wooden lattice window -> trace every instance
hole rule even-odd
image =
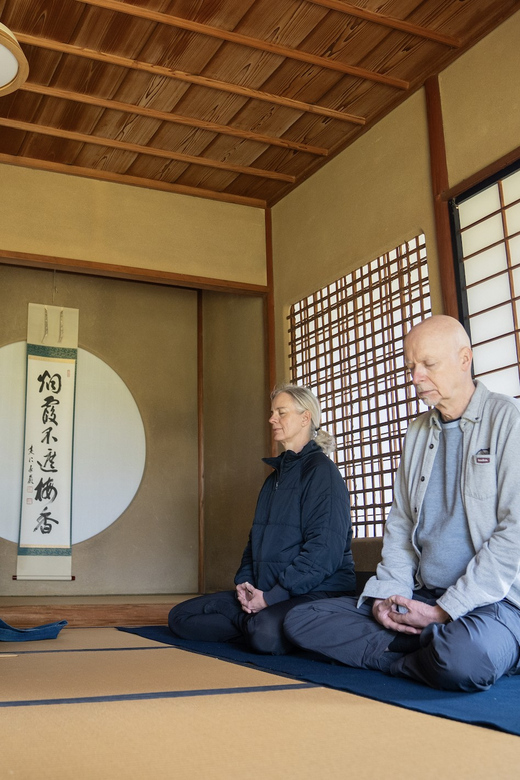
[[[310,387],[319,397],[323,409],[322,425],[337,438],[337,449],[334,458],[350,489],[354,535],[360,537],[382,536],[386,516],[392,501],[394,475],[399,461],[403,436],[409,423],[420,411],[404,367],[403,339],[409,328],[431,313],[425,238],[422,234],[293,305],[290,312],[290,355],[292,382]]]
[[[479,378],[492,390],[520,398],[520,163],[515,170],[503,173],[453,201],[452,211],[459,255],[458,270],[464,322],[472,341],[474,357],[473,365],[475,377]]]

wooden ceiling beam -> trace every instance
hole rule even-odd
[[[214,200],[265,209],[267,204],[265,200],[223,192],[167,182],[160,180],[116,173],[43,160],[36,158],[24,157],[0,153],[0,163],[21,167],[71,175],[113,183],[133,186]]]
[[[124,3],[119,0],[76,0],[80,3],[105,9],[157,23],[166,25],[226,41],[261,51],[296,60],[366,80],[384,84],[399,89],[408,90],[409,82],[363,68],[295,49],[226,30],[137,6]]]
[[[31,133],[69,140],[81,143],[100,146],[137,154],[163,158],[187,164],[191,164],[228,171],[240,175],[245,174],[294,184],[296,180],[295,176],[253,167],[240,166],[208,158],[174,152],[169,150],[136,144],[79,132],[65,130],[50,126],[37,124],[8,118],[0,117],[0,126]]]
[[[275,146],[325,157],[329,154],[327,149],[271,136],[264,135],[253,132],[190,117],[187,117],[133,104],[124,103],[119,101],[47,86],[27,82],[19,88],[29,92],[54,98],[68,100],[97,107],[145,117],[154,120],[164,121],[189,127],[193,127],[215,133],[227,135],[262,144]]]
[[[333,10],[380,25],[407,33],[418,37],[436,42],[452,48],[461,48],[463,43],[460,39],[440,33],[425,27],[392,17],[338,0],[306,0],[315,5]]]
[[[257,99],[271,104],[280,105],[301,112],[324,116],[341,121],[361,125],[366,125],[366,118],[349,114],[325,107],[296,100],[206,77],[196,75],[141,61],[110,54],[28,34],[18,31],[13,33],[20,43],[62,53],[85,58],[133,70],[150,73],[155,76],[161,76],[204,87],[242,96],[248,99]]]

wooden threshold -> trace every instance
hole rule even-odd
[[[3,620],[14,627],[21,628],[33,627],[56,621],[67,620],[70,628],[158,625],[167,625],[169,610],[177,603],[192,597],[195,594],[185,595],[176,595],[156,600],[150,595],[149,600],[131,601],[130,596],[128,600],[108,601],[106,597],[97,603],[95,598],[90,597],[80,604],[78,600],[68,601],[65,596],[58,599],[27,598],[23,600],[16,598],[4,598],[0,600],[0,614]]]

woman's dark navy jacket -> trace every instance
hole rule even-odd
[[[240,567],[235,578],[235,585],[247,581],[264,592],[264,597],[268,605],[296,596],[316,591],[325,591],[342,593],[355,590],[354,565],[350,545],[352,535],[350,517],[349,494],[344,481],[336,466],[312,440],[298,453],[289,450],[274,458],[262,459],[275,470],[266,480],[259,495],[253,524]]]

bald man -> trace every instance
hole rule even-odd
[[[468,336],[458,320],[445,316],[432,316],[411,329],[405,340],[405,362],[418,396],[431,409],[412,422],[407,432],[394,488],[394,501],[385,526],[382,560],[357,602],[351,598],[334,598],[299,606],[290,612],[283,627],[292,642],[350,666],[377,669],[391,675],[409,677],[435,688],[463,691],[487,690],[501,675],[520,673],[520,403],[511,397],[491,392],[471,375],[472,353]]]

